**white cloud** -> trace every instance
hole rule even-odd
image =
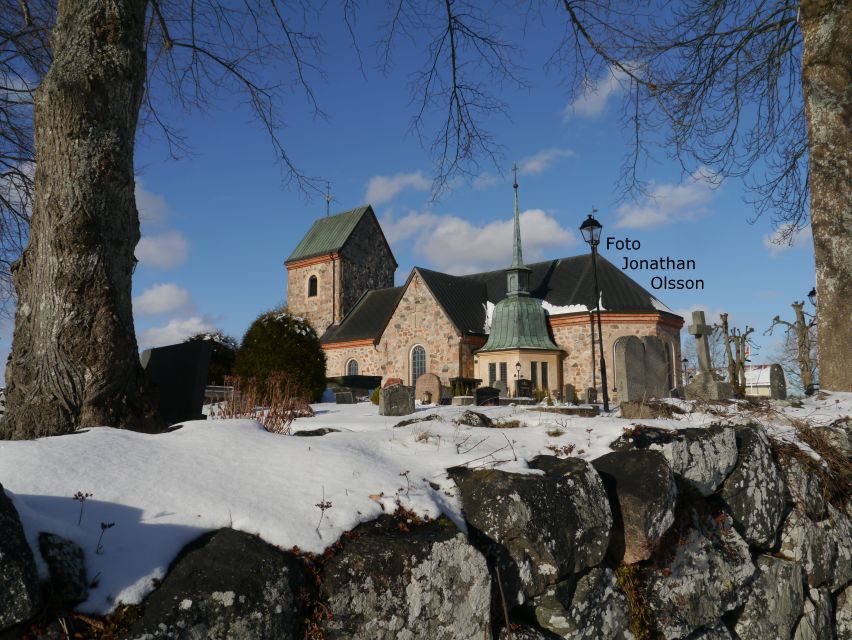
[[[775,232],[763,236],[763,243],[772,257],[793,249],[801,249],[812,245],[812,232],[810,224],[796,232],[790,224],[779,227]]]
[[[149,328],[140,332],[139,337],[140,348],[149,348],[179,343],[188,337],[203,332],[215,331],[216,327],[211,320],[205,317],[191,316],[191,317],[171,319],[165,326]]]
[[[575,156],[575,152],[569,149],[553,148],[541,150],[534,154],[521,160],[519,167],[519,173],[527,175],[538,174],[546,170],[558,159]]]
[[[133,308],[135,313],[142,315],[152,315],[169,312],[182,311],[192,311],[194,306],[191,296],[188,290],[173,283],[162,283],[153,285],[147,289],[141,294],[133,299]]]
[[[610,97],[616,96],[628,86],[628,76],[624,71],[616,67],[610,66],[606,73],[596,81],[587,85],[582,96],[574,100],[563,109],[562,115],[564,121],[568,121],[574,116],[589,118],[596,118],[604,112]]]
[[[188,250],[188,243],[184,236],[178,231],[167,231],[161,234],[142,237],[135,250],[136,257],[142,266],[164,269],[172,269],[186,261]]]
[[[140,220],[143,225],[148,224],[162,224],[165,220],[168,213],[168,207],[164,198],[160,195],[146,189],[141,178],[136,175],[135,182],[135,198]]]
[[[365,201],[374,205],[382,204],[391,200],[402,191],[406,189],[413,189],[419,191],[428,191],[432,185],[431,181],[426,178],[421,171],[410,173],[399,173],[392,176],[374,176],[369,180],[365,196]]]
[[[711,199],[716,185],[713,176],[700,169],[679,184],[661,184],[653,186],[650,193],[639,203],[622,204],[617,211],[616,228],[648,228],[676,222],[694,220],[708,212],[705,206]]]
[[[499,182],[499,178],[495,175],[488,172],[483,172],[474,178],[472,182],[473,189],[484,189],[495,185]]]
[[[455,274],[473,273],[507,266],[511,260],[513,229],[513,219],[490,222],[480,227],[456,216],[413,212],[395,221],[387,216],[381,221],[390,241],[415,237],[414,251],[436,269]],[[541,209],[530,209],[521,213],[520,219],[525,261],[532,262],[542,259],[546,252],[577,244],[577,239],[573,231],[563,228],[557,220]]]

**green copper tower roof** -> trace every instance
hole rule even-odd
[[[513,255],[512,265],[507,269],[507,296],[495,304],[488,341],[479,351],[484,352],[511,349],[530,349],[559,350],[550,337],[545,313],[540,301],[529,296],[529,278],[531,271],[523,262],[519,217],[517,170],[515,167],[515,181],[513,186],[515,193]]]

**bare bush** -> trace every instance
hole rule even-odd
[[[225,385],[233,387],[232,397],[221,404],[209,417],[215,419],[249,419],[256,420],[269,432],[289,435],[291,423],[298,417],[309,417],[315,414],[309,403],[310,393],[288,373],[272,373],[262,384],[253,377],[245,381],[237,376],[225,378]]]

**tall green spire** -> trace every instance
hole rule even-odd
[[[528,295],[530,269],[525,265],[523,260],[519,216],[519,207],[517,173],[517,164],[514,167],[514,227],[513,250],[513,260],[511,265],[507,270],[507,293],[510,295],[515,294]]]

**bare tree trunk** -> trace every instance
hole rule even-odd
[[[733,356],[731,348],[731,343],[732,337],[729,331],[728,314],[724,313],[719,315],[722,322],[722,334],[724,339],[728,377],[728,381],[735,390],[737,387],[736,370],[736,363]]]
[[[146,0],[60,0],[52,38],[53,63],[37,91],[35,108],[36,190],[29,245],[15,267],[13,276],[18,298],[15,332],[7,373],[7,413],[0,425],[0,438],[30,438],[69,432],[79,427],[102,425],[139,429],[154,424],[145,413],[143,381],[132,317],[131,286],[135,247],[141,234],[134,197],[133,152],[138,113],[144,90],[146,63],[143,40]]]
[[[802,80],[809,139],[811,221],[816,261],[816,283],[818,310],[818,360],[821,389],[852,392],[852,368],[849,364],[852,341],[852,187],[852,65],[852,2],[841,0],[800,0],[800,22],[803,38]]]
[[[811,374],[812,367],[811,360],[810,327],[804,315],[804,303],[797,302],[792,304],[796,318],[795,328],[797,343],[797,351],[801,380],[805,393],[809,395],[811,392],[813,380]]]

